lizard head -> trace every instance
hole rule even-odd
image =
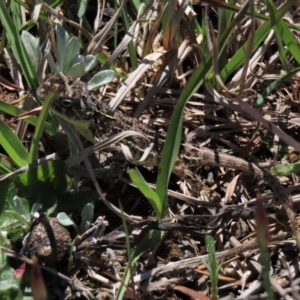
[[[38,88],[37,93],[38,97],[42,100],[45,100],[47,96],[53,87],[56,86],[57,88],[52,106],[52,110],[56,113],[63,118],[71,119],[75,121],[77,120],[79,121],[88,120],[92,119],[95,109],[95,105],[90,96],[88,91],[87,86],[84,82],[61,73],[57,73],[45,79],[47,80]]]

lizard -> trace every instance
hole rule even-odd
[[[159,147],[162,148],[164,135],[144,125],[140,124],[138,120],[127,116],[119,110],[112,111],[109,106],[98,101],[97,96],[92,92],[88,91],[86,83],[78,79],[74,79],[62,73],[56,73],[46,79],[38,89],[37,94],[41,100],[45,99],[54,85],[58,85],[52,107],[52,111],[74,125],[79,132],[85,137],[90,140],[93,135],[91,132],[97,130],[102,140],[115,133],[129,128],[144,134],[151,139],[158,141]],[[290,205],[291,205],[291,200],[284,191],[282,187],[275,177],[255,164],[244,159],[223,153],[204,147],[197,147],[188,145],[190,150],[188,154],[180,152],[174,166],[173,173],[183,179],[192,179],[194,182],[198,180],[194,173],[190,168],[197,166],[202,166],[221,167],[234,169],[254,174],[257,178],[265,180],[281,200]],[[159,165],[160,153],[160,149],[152,150],[149,160],[139,162],[138,158],[135,159],[135,164],[154,167]],[[134,154],[140,156],[146,144],[139,139],[128,143],[130,150],[133,150]],[[121,153],[121,147],[114,147],[114,151]]]

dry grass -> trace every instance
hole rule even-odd
[[[139,119],[143,124],[162,132],[166,132],[175,106],[183,96],[187,102],[183,112],[183,142],[203,146],[251,161],[269,172],[272,167],[282,163],[291,164],[299,160],[299,74],[295,72],[281,81],[275,82],[299,66],[299,58],[290,46],[278,27],[273,31],[266,24],[267,9],[263,3],[256,5],[261,14],[254,15],[248,6],[249,14],[233,15],[240,7],[207,0],[207,4],[195,3],[185,10],[174,2],[164,10],[163,4],[151,4],[147,14],[138,19],[133,3],[127,4],[127,12],[121,7],[123,25],[117,28],[119,33],[111,31],[117,20],[116,14],[100,33],[95,33],[84,24],[88,19],[90,26],[98,22],[92,8],[88,9],[81,24],[76,16],[77,8],[65,5],[54,10],[43,4],[42,8],[51,21],[62,23],[69,32],[82,39],[82,53],[98,55],[97,71],[111,67],[116,72],[115,80],[100,90],[102,99],[113,107]],[[219,299],[300,299],[299,282],[299,251],[294,229],[299,226],[299,179],[295,172],[276,177],[293,203],[294,215],[288,215],[284,205],[270,189],[269,184],[249,174],[232,169],[193,166],[192,170],[201,180],[202,190],[196,190],[180,178],[172,175],[169,187],[169,216],[158,222],[153,216],[151,207],[136,189],[131,186],[125,174],[118,182],[99,183],[106,206],[101,201],[95,202],[95,217],[104,216],[110,225],[104,224],[105,233],[95,244],[90,235],[82,235],[73,254],[73,263],[67,277],[60,276],[70,288],[65,291],[65,299],[96,296],[100,299],[115,299],[124,279],[127,288],[123,299],[211,299],[210,275],[200,260],[209,261],[204,236],[211,235],[215,241],[217,261],[225,260],[219,274],[218,291]],[[132,252],[151,230],[160,230],[166,233],[159,243],[152,246],[133,262],[131,278],[124,275],[128,261],[126,236]],[[263,265],[257,239],[264,228],[268,228],[265,238],[271,267],[270,282],[274,297],[266,294],[262,279]],[[56,48],[53,27],[41,17],[32,30],[53,54]],[[81,178],[77,191],[98,197],[94,187],[85,168],[77,166],[69,171]],[[290,26],[289,32],[298,43],[299,6],[293,4],[281,19]],[[68,147],[46,138],[41,141],[40,157]],[[266,216],[257,226],[255,221],[257,192],[261,193]],[[59,211],[73,212],[74,220],[86,199],[83,195],[79,205],[62,203]],[[154,188],[157,169],[141,168],[141,171]],[[9,104],[15,93],[2,84],[0,97]],[[114,213],[120,202],[124,210],[128,233],[121,227],[122,219]],[[254,108],[267,122],[262,125],[253,113],[243,106],[239,100]],[[1,68],[3,77],[9,80],[12,67],[7,61]],[[124,31],[126,15],[130,22],[129,35],[122,38]],[[58,298],[55,282],[49,285],[49,293]],[[31,128],[24,127],[24,133],[30,140]],[[41,78],[46,71],[42,63],[39,69]],[[119,37],[116,50],[112,40],[114,36]],[[231,29],[229,20],[238,20]],[[81,79],[87,81],[91,76],[91,72]],[[95,176],[100,177],[100,170],[95,170]],[[263,102],[257,102],[263,93]],[[290,223],[291,219],[294,224],[293,233]],[[179,151],[189,151],[187,146]],[[93,160],[93,167],[100,162]],[[280,42],[287,46],[280,48]],[[273,82],[275,87],[268,90]]]

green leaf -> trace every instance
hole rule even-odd
[[[265,2],[270,14],[269,13],[271,23],[274,27],[274,29],[278,37],[280,37],[287,47],[289,51],[292,55],[293,57],[298,63],[299,65],[300,61],[299,46],[297,41],[294,35],[288,27],[285,21],[281,18],[276,18],[274,14],[278,11],[278,9],[271,0],[266,0]],[[289,4],[290,5],[283,6],[279,9],[280,10],[285,14],[290,8],[293,4],[291,0]],[[278,44],[279,48],[281,47]]]
[[[23,198],[18,198],[20,197],[16,196],[13,198],[15,211],[21,215],[28,216],[30,213],[30,205],[27,199]]]
[[[217,299],[218,297],[218,273],[220,270],[223,263],[223,259],[220,265],[217,265],[217,263],[215,253],[215,246],[213,238],[209,235],[205,235],[205,242],[206,244],[209,257],[209,266],[202,258],[201,260],[205,265],[209,271],[209,274],[211,282],[211,291],[212,299]]]
[[[87,55],[85,58],[85,73],[89,72],[96,64],[97,60],[96,57],[95,57],[92,55]]]
[[[13,19],[13,21],[17,31],[21,31],[22,27],[23,19],[22,20],[21,6],[15,1],[14,1],[10,3],[10,9],[11,15]]]
[[[140,173],[137,169],[130,169],[128,172],[129,176],[133,183],[137,186],[140,191],[149,201],[154,209],[156,213],[156,215],[159,220],[163,218],[163,208],[162,203],[156,192],[152,190],[152,189],[144,179]]]
[[[10,163],[6,158],[1,156],[0,159],[0,175],[3,175],[14,171],[14,169]]]
[[[26,229],[26,232],[29,231],[31,225],[29,221],[27,220],[25,216],[21,215],[15,211],[11,211],[7,210],[5,211],[4,212],[4,213],[7,217],[12,218],[18,221],[24,225]]]
[[[225,67],[221,72],[221,77],[224,82],[227,78],[244,62],[245,58],[246,50],[248,46],[248,41],[243,46],[238,49],[233,57],[229,61]],[[252,51],[255,51],[260,45],[272,28],[271,20],[268,20],[255,31],[253,42],[253,47]],[[281,9],[276,11],[272,17],[273,24],[281,19],[292,4],[292,1],[288,1],[283,5],[282,5]]]
[[[54,204],[50,207],[47,209],[46,214],[48,216],[49,216],[54,213],[54,212],[57,208],[57,203]]]
[[[271,168],[270,173],[275,176],[286,176],[288,175],[300,173],[300,162],[296,162],[298,163],[288,164],[284,164],[276,165],[276,166]]]
[[[10,219],[6,217],[3,213],[4,210],[13,210],[14,208],[14,204],[13,199],[16,195],[18,191],[14,183],[13,184],[10,180],[6,180],[4,181],[0,181],[0,193],[1,197],[0,206],[0,225],[2,229],[15,221]]]
[[[80,233],[84,233],[91,225],[94,217],[94,204],[92,203],[87,203],[83,208],[81,212],[81,222],[79,227],[80,229]]]
[[[72,219],[66,214],[66,213],[62,212],[58,214],[57,215],[57,219],[58,223],[62,225],[63,226],[76,226]]]
[[[31,214],[38,213],[40,212],[43,206],[41,203],[38,203],[36,202],[32,205]]]
[[[67,44],[65,50],[63,61],[63,73],[66,73],[71,66],[72,61],[74,61],[79,54],[79,43],[77,39],[78,38],[72,37]]]
[[[85,57],[82,55],[77,55],[73,60],[70,65],[71,66],[75,65],[73,64],[81,63],[85,63]]]
[[[131,256],[129,259],[131,260],[131,264],[132,266],[139,260],[141,256],[144,252],[154,248],[156,246],[161,243],[161,241],[165,233],[157,230],[150,230],[147,234],[143,236],[142,240],[132,252]],[[126,291],[128,287],[129,280],[131,279],[130,273],[132,269],[128,264],[124,273],[124,275],[122,279],[121,286],[118,292],[116,299],[124,299],[124,294]]]
[[[59,72],[63,72],[64,62],[66,50],[66,47],[69,41],[69,35],[61,25],[57,24],[56,27],[56,42],[59,58],[58,57],[59,68]]]
[[[67,169],[66,165],[61,161],[47,161],[40,165],[35,169],[30,170],[25,173],[19,175],[14,178],[14,182],[17,184],[20,189],[26,193],[30,192],[30,190],[35,182],[46,183],[53,193],[61,193],[65,191],[70,181],[70,177],[68,176]]]
[[[4,102],[5,101],[0,101],[0,111],[15,117],[24,113],[26,112],[14,106]],[[44,125],[45,127],[44,129],[47,134],[51,136],[56,136],[57,134],[57,130],[56,126],[53,125],[46,122]],[[37,125],[38,117],[34,116],[32,116],[25,119],[23,120],[26,122],[31,125],[36,126]]]
[[[52,55],[49,50],[46,49],[45,52],[45,56],[47,60],[52,72],[54,73],[58,73],[59,72],[57,67],[54,61],[54,59]]]
[[[34,95],[39,85],[39,81],[35,70],[33,66],[26,50],[23,44],[16,27],[13,21],[10,16],[5,4],[5,0],[0,0],[0,18],[2,25],[6,30],[6,34],[11,44],[12,51],[21,67],[22,72],[29,86],[31,91]]]
[[[211,54],[207,57],[207,60],[203,62],[193,74],[184,89],[183,89],[174,109],[169,125],[165,142],[163,149],[159,166],[159,172],[157,180],[157,186],[156,191],[159,197],[163,203],[164,210],[164,214],[168,213],[167,212],[168,204],[167,193],[167,189],[169,181],[179,150],[181,141],[183,118],[183,112],[185,104],[196,91],[203,83],[206,76],[208,75],[212,68],[212,59]]]
[[[84,62],[80,62],[72,65],[68,70],[66,74],[72,77],[73,78],[78,78],[82,77],[85,73],[85,64]]]
[[[10,248],[11,246],[11,244],[7,237],[9,232],[0,230],[0,246]],[[4,262],[3,261],[3,256],[1,252],[2,249],[0,247],[0,264],[1,266]]]
[[[39,45],[35,37],[30,34],[30,33],[26,31],[22,31],[21,37],[25,48],[26,48],[28,55],[31,60],[32,63],[35,70],[39,69],[38,68],[41,56],[41,53]]]
[[[27,161],[29,165],[38,159],[39,144],[44,129],[44,125],[48,116],[52,102],[54,99],[55,94],[54,92],[50,92],[47,96],[43,104],[43,106],[38,118],[33,137]]]
[[[85,14],[88,3],[88,0],[82,0],[80,1],[80,5],[79,9],[78,14],[77,14],[79,18],[82,18],[84,15]]]
[[[105,71],[101,71],[94,75],[91,79],[87,84],[87,87],[89,91],[90,91],[98,87],[106,84],[112,81],[115,75],[114,71],[112,70],[103,70]]]
[[[300,71],[300,67],[298,67],[289,72],[277,79],[272,82],[261,94],[258,98],[255,103],[257,105],[261,105],[265,98],[278,86],[284,81],[295,74],[296,74]]]
[[[0,120],[0,143],[6,152],[7,154],[14,162],[18,167],[22,167],[26,165],[27,165],[28,155],[26,148],[23,145],[19,139],[15,134],[6,124],[1,118]]]
[[[20,279],[16,279],[13,268],[7,264],[1,268],[0,279],[0,291],[1,299],[9,300],[12,299],[24,299],[22,293],[20,289]]]

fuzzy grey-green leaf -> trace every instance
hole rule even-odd
[[[62,212],[57,215],[57,217],[58,223],[62,225],[63,226],[75,226],[74,222],[71,219],[66,213]]]
[[[93,76],[91,80],[87,83],[87,86],[88,90],[92,90],[96,88],[106,84],[112,81],[114,77],[115,74],[113,70],[104,70],[106,71],[101,71]]]
[[[28,54],[33,65],[35,70],[37,70],[41,56],[41,52],[39,46],[39,44],[34,36],[33,36],[28,32],[26,31],[22,31],[21,38]]]

